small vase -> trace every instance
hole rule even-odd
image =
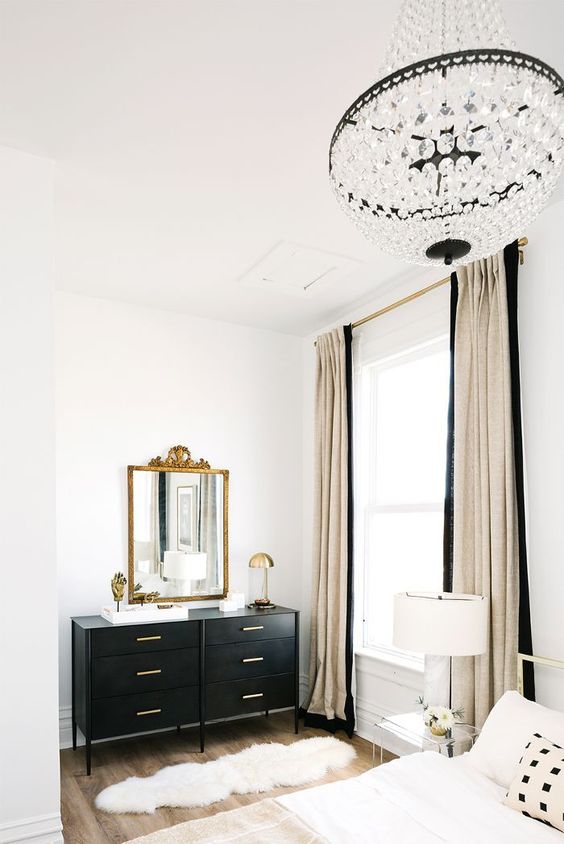
[[[445,728],[435,723],[432,723],[429,728],[432,734],[439,737],[445,737],[449,731]]]

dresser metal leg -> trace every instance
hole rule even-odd
[[[265,716],[268,717],[269,715],[269,710],[267,710],[269,709],[265,710]]]
[[[73,751],[76,751],[77,747],[77,725],[75,721],[73,719],[72,724],[72,747]]]
[[[86,773],[89,777],[91,774],[91,741],[87,739],[86,744]]]
[[[179,734],[181,731],[181,725],[177,725],[177,733]]]

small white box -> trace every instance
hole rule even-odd
[[[188,607],[181,604],[173,604],[170,608],[164,609],[160,609],[154,604],[146,604],[142,606],[138,604],[129,605],[125,604],[120,607],[119,613],[115,606],[107,606],[103,607],[101,613],[102,617],[111,623],[118,625],[176,621],[188,619]]]
[[[232,612],[238,609],[237,603],[235,601],[228,599],[224,599],[219,602],[219,608],[220,612]]]
[[[233,591],[228,593],[227,599],[231,602],[235,602],[237,610],[245,607],[245,593]]]

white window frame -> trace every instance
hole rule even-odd
[[[376,504],[376,473],[365,472],[355,472],[356,501],[361,505],[357,508],[355,532],[356,559],[362,562],[356,577],[356,588],[361,595],[362,621],[355,624],[355,653],[422,671],[424,662],[424,656],[403,651],[388,645],[365,644],[369,568],[366,554],[368,522],[366,515],[370,513],[444,512],[444,502],[397,504]],[[449,349],[449,335],[442,331],[435,336],[384,357],[376,356],[363,362],[357,376],[357,384],[361,391],[361,399],[356,426],[357,441],[360,455],[367,455],[367,466],[374,465],[376,442],[370,432],[375,430],[375,414],[377,410],[377,399],[374,393],[377,388],[377,375],[393,367]],[[369,400],[369,413],[365,412],[364,403]]]

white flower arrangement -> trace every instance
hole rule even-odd
[[[423,706],[423,714],[425,726],[429,728],[434,735],[447,735],[454,726],[457,720],[461,720],[464,715],[464,710],[460,708],[456,709],[451,709],[444,706],[432,706],[426,703],[423,698],[419,698],[418,703]]]

